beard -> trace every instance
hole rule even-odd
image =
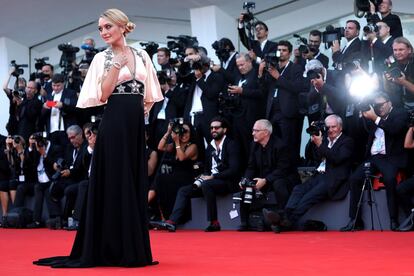
[[[216,132],[218,133],[213,133],[212,136],[213,140],[220,140],[224,137],[224,133],[222,133]]]

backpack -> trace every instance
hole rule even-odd
[[[6,218],[7,224],[3,227],[12,228],[26,228],[27,225],[33,222],[33,211],[25,207],[16,207],[18,208],[14,208],[7,214]]]

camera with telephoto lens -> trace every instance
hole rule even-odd
[[[365,14],[370,12],[370,3],[372,3],[375,7],[376,12],[379,11],[379,6],[382,2],[382,0],[354,0],[354,11],[356,16],[360,18],[364,16]]]
[[[10,64],[11,66],[15,68],[14,73],[13,71],[12,75],[17,78],[18,77],[24,73],[24,70],[21,68],[26,68],[29,66],[26,64],[17,64],[15,60],[12,60]]]
[[[150,42],[140,42],[140,44],[142,47],[146,47],[144,49],[148,54],[151,58],[157,51],[159,46],[160,45],[152,41],[148,41]]]
[[[194,181],[192,185],[193,189],[197,189],[201,188],[201,187],[205,180],[200,176],[198,177],[197,177]]]
[[[246,204],[251,204],[257,196],[256,195],[255,188],[257,181],[253,180],[244,177],[240,180],[239,184],[243,191],[234,195],[233,198],[234,201],[238,201],[242,202]]]
[[[324,133],[326,133],[326,126],[324,121],[314,121],[306,130],[306,132],[310,135],[312,135],[319,136],[321,132],[323,136]]]
[[[20,142],[22,141],[20,136],[16,135],[12,137],[14,138],[13,139],[14,143],[18,144],[22,143]]]
[[[365,34],[370,33],[378,33],[379,29],[379,27],[374,23],[370,23],[363,27],[363,31]]]
[[[278,68],[278,65],[280,56],[280,52],[278,49],[277,51],[268,53],[264,55],[264,60],[266,64],[266,69],[271,68],[269,67]]]
[[[21,90],[13,90],[12,95],[14,96],[12,97],[20,98],[18,99],[23,100],[26,96],[26,95],[25,91]]]
[[[170,120],[171,127],[172,131],[180,136],[186,132],[186,130],[183,126],[184,124],[184,120],[181,116],[180,118],[175,118]]]

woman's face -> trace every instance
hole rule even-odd
[[[180,141],[184,143],[185,143],[189,142],[190,138],[190,128],[189,126],[184,124],[183,127],[184,130],[185,128],[185,132],[180,136]]]
[[[121,27],[110,21],[105,18],[102,17],[99,19],[98,28],[101,37],[104,41],[106,43],[110,45],[119,43],[120,41],[124,39],[124,35],[123,34],[126,28],[122,27]]]

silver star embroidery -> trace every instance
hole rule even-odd
[[[133,82],[128,84],[129,87],[131,87],[131,93],[139,94],[143,94],[140,92],[141,84],[138,83],[134,80]]]
[[[127,88],[123,85],[119,85],[116,89],[118,90],[118,93],[123,94],[121,93],[125,93],[125,88]]]

